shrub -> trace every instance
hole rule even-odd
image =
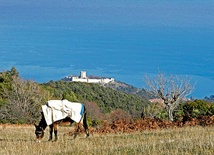
[[[189,113],[190,117],[198,117],[208,115],[212,113],[211,110],[212,112],[212,107],[210,103],[202,100],[197,100],[193,101],[188,101],[185,105],[184,103],[183,110]]]
[[[110,113],[110,118],[111,122],[122,119],[130,119],[131,118],[129,114],[121,109],[119,109],[119,108],[115,110]]]

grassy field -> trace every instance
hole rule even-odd
[[[104,155],[118,154],[125,155],[129,155],[134,154],[138,155],[142,154],[147,155],[214,155],[214,126],[208,127],[189,127],[173,129],[168,129],[144,131],[140,133],[136,133],[124,134],[120,133],[116,134],[95,134],[86,139],[84,134],[80,134],[75,140],[72,140],[72,137],[67,134],[71,131],[71,127],[66,127],[64,126],[59,128],[59,140],[56,142],[48,142],[48,127],[46,130],[45,137],[41,143],[37,143],[33,140],[35,140],[34,130],[34,126],[30,126],[22,125],[18,126],[4,125],[0,125],[0,155],[56,155],[71,154],[82,155],[80,154],[97,155],[99,154]]]

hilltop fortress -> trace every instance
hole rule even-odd
[[[64,80],[72,82],[79,82],[94,83],[99,83],[106,84],[104,83],[114,82],[114,78],[101,77],[93,76],[88,76],[87,78],[86,73],[86,71],[81,71],[80,74],[80,76],[73,76],[69,75],[71,76],[66,76],[64,79]]]

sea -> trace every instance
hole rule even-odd
[[[88,75],[93,75],[103,77],[111,77],[118,81],[124,82],[139,88],[146,88],[145,79],[145,75],[152,77],[156,76],[160,71],[164,73],[168,76],[173,75],[178,75],[182,77],[189,77],[191,85],[194,85],[194,91],[189,97],[201,99],[207,96],[214,95],[214,2],[206,0],[204,1],[191,1],[186,3],[163,1],[116,1],[78,1],[64,0],[60,1],[52,0],[36,1],[14,0],[8,1],[4,0],[0,0],[0,72],[10,70],[13,66],[17,68],[22,78],[40,83],[59,80],[69,75],[79,76],[80,71],[86,71]]]

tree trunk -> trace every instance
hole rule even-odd
[[[169,105],[168,110],[168,117],[169,121],[173,121],[173,111],[171,107]]]

